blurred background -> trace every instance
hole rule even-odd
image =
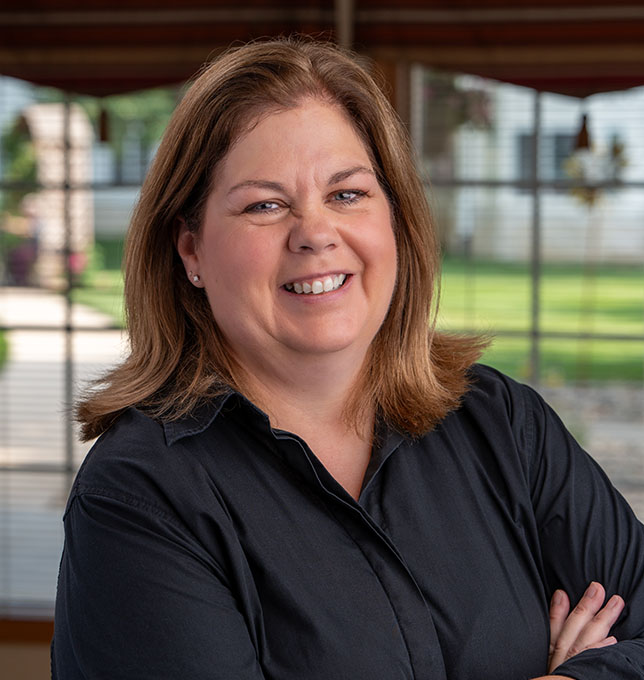
[[[484,360],[542,391],[581,442],[601,463],[640,516],[644,518],[644,2],[585,0],[335,0],[183,0],[130,0],[127,4],[94,0],[3,0],[0,10],[0,664],[6,678],[46,678],[58,562],[62,545],[62,516],[70,484],[89,446],[79,444],[69,409],[84,383],[124,356],[121,259],[124,236],[141,183],[168,119],[193,73],[220,51],[234,42],[297,32],[333,39],[371,58],[397,111],[409,129],[437,223],[444,254],[440,327],[456,331],[483,331],[496,337]]]

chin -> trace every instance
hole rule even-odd
[[[358,339],[346,335],[330,334],[325,336],[316,333],[316,335],[285,343],[295,350],[303,354],[319,355],[332,354],[345,351],[354,351],[358,354],[365,354],[369,344],[362,339]]]

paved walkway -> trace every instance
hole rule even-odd
[[[65,358],[66,333],[60,330],[65,318],[65,303],[62,296],[36,289],[0,287],[0,324],[7,326],[19,326],[25,329],[8,331],[9,359],[0,373],[0,464],[15,466],[59,465],[65,461]],[[34,471],[0,473],[0,615],[2,601],[21,608],[22,615],[32,608],[35,614],[49,614],[53,603],[56,577],[62,544],[62,515],[68,491],[69,477],[63,473]],[[74,389],[99,374],[119,359],[122,351],[122,340],[120,331],[104,331],[74,332],[72,345]],[[112,324],[109,318],[85,307],[74,307],[73,321],[77,326],[100,329]],[[75,442],[74,459],[80,463],[89,446]],[[51,327],[51,330],[29,330],[30,326]]]
[[[13,464],[56,462],[64,460],[65,438],[65,366],[66,334],[61,329],[65,320],[65,302],[62,296],[38,289],[20,288],[0,288],[0,323],[7,326],[19,326],[24,329],[8,332],[9,359],[0,376],[0,464]],[[120,331],[75,331],[72,336],[73,381],[76,391],[89,379],[95,377],[120,358],[122,350],[122,335]],[[73,307],[73,324],[78,327],[99,329],[109,327],[112,322],[109,317],[81,305]],[[85,447],[78,447],[77,456],[84,455]],[[29,331],[28,326],[40,327]],[[52,330],[39,330],[48,326]]]

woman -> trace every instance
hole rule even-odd
[[[398,679],[499,679],[552,678],[644,678],[644,532],[628,507],[535,393],[488,368],[473,366],[482,343],[439,334],[432,326],[439,252],[405,132],[372,78],[353,59],[333,47],[311,41],[285,40],[249,45],[227,52],[201,74],[174,114],[144,187],[129,233],[126,261],[126,300],[132,353],[79,407],[85,438],[102,435],[79,472],[65,516],[66,542],[60,571],[53,659],[54,678]],[[569,596],[579,603],[569,616]]]

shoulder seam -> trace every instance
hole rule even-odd
[[[90,486],[79,484],[77,486],[73,500],[83,496],[97,496],[111,499],[130,506],[139,508],[164,519],[176,526],[181,527],[182,525],[179,519],[146,499],[109,488]],[[73,503],[71,503],[68,509],[65,513],[66,516]]]
[[[523,410],[526,430],[526,455],[528,456],[527,467],[526,469],[529,475],[528,483],[532,489],[533,467],[537,458],[535,448],[535,416],[534,409],[528,403],[528,390],[532,388],[525,385],[521,391],[521,405]]]

